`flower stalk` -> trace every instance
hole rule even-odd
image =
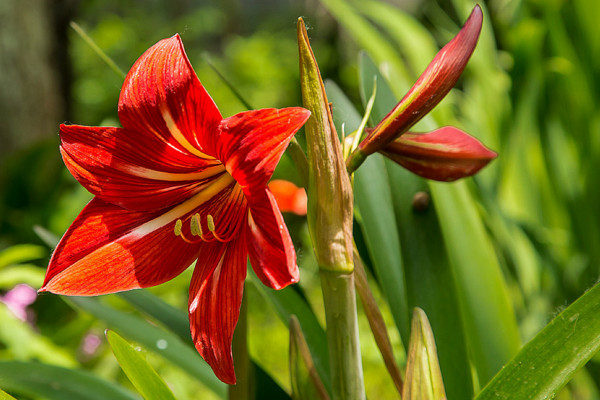
[[[298,35],[301,85],[304,105],[312,113],[306,124],[307,149],[309,170],[308,189],[308,223],[316,258],[319,265],[326,317],[333,399],[364,399],[365,395],[359,343],[353,268],[352,239],[352,221],[353,209],[351,183],[343,159],[341,147],[332,119],[328,101],[318,67],[310,45],[303,19],[298,19]]]

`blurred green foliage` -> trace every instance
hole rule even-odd
[[[594,0],[490,0],[484,3],[484,28],[477,49],[457,87],[432,115],[416,127],[424,131],[438,124],[454,124],[476,136],[501,155],[477,177],[462,184],[492,244],[491,254],[504,278],[523,344],[528,341],[559,311],[579,297],[597,281],[600,270],[600,190],[597,183],[600,166],[600,38],[596,28],[600,5]],[[361,110],[357,50],[364,47],[387,79],[392,94],[400,98],[431,58],[433,53],[454,35],[475,3],[465,0],[397,2],[409,12],[383,2],[339,0],[309,1],[109,1],[92,0],[76,3],[74,18],[106,54],[125,72],[142,52],[159,40],[180,32],[194,69],[225,116],[245,108],[207,63],[209,59],[254,108],[300,105],[294,20],[301,14],[306,20],[322,75],[336,82],[357,110]],[[0,161],[0,295],[22,282],[39,288],[51,248],[33,230],[39,225],[59,238],[91,196],[77,184],[61,164],[57,134],[46,142],[34,143]],[[104,329],[112,326],[53,295],[43,295],[31,307],[36,319],[21,322],[0,302],[0,363],[41,361],[50,365],[90,371],[102,380],[135,392],[102,338]],[[265,288],[250,284],[250,351],[254,361],[282,388],[288,391],[286,320],[276,318],[296,306],[311,320],[314,336],[318,338],[323,318],[316,269],[304,218],[285,215],[296,244],[302,277],[299,287],[277,299]],[[122,78],[113,72],[72,29],[67,45],[72,67],[68,122],[90,125],[118,125],[117,105]],[[365,249],[370,246],[357,227],[357,242],[374,274],[369,277],[388,324],[398,361],[404,358],[396,300],[378,271],[377,259]],[[361,313],[361,339],[368,398],[390,398],[394,390]],[[178,398],[219,398],[218,391],[210,393],[206,385],[150,351],[147,358]],[[594,358],[559,395],[561,399],[599,399],[600,360]],[[190,271],[150,292],[179,310],[185,310]],[[98,300],[103,307],[153,321],[162,330],[169,328],[160,319],[116,295]],[[292,163],[285,157],[275,175],[299,182]],[[403,248],[406,280],[418,281],[420,270],[411,266]],[[408,288],[411,306],[428,297],[414,286]],[[444,199],[446,188],[430,188],[435,198]],[[486,382],[476,382],[466,393],[477,392]],[[475,272],[466,278],[475,287],[480,279]],[[27,392],[23,398],[45,398],[38,393]],[[400,231],[404,245],[410,241],[408,232]],[[97,347],[91,350],[85,344],[98,339]],[[21,395],[17,383],[9,389]],[[396,187],[390,196],[401,197]],[[429,280],[422,287],[435,287]]]

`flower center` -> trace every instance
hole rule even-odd
[[[229,173],[225,172],[205,189],[201,193],[218,185],[219,191],[210,190],[211,197],[200,204],[190,212],[175,221],[174,228],[174,234],[190,244],[217,240],[223,242],[228,242],[234,238],[244,220],[247,209],[247,204],[241,188]],[[227,185],[217,184],[217,181],[225,180],[227,176]]]

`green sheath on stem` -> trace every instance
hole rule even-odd
[[[308,192],[308,224],[317,260],[321,268],[348,273],[353,270],[352,241],[352,222],[353,216],[351,183],[347,173],[338,136],[333,123],[324,87],[317,64],[311,49],[303,20],[298,20],[298,34],[300,65],[300,75],[304,107],[311,111],[311,116],[305,126],[309,169]]]
[[[324,87],[317,64],[309,44],[308,37],[303,21],[298,19],[298,35],[301,85],[304,105],[312,114],[306,125],[307,152],[309,169],[308,190],[308,223],[316,258],[319,264],[326,317],[333,400],[363,400],[365,396],[359,344],[355,293],[354,288],[352,227],[353,209],[351,184],[343,159],[341,147],[333,122]]]

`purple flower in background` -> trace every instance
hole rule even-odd
[[[0,297],[0,302],[4,303],[11,312],[19,319],[26,322],[28,319],[27,307],[35,301],[37,296],[37,291],[33,288],[25,284],[18,284],[4,295]]]

